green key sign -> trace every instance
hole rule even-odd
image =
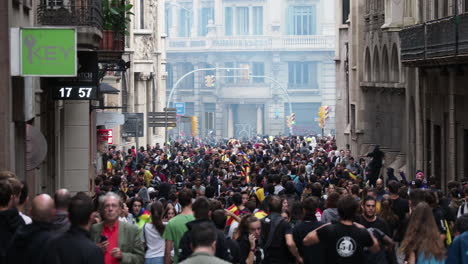
[[[20,34],[21,52],[21,76],[41,76],[45,77],[68,76],[77,76],[77,65],[76,30],[73,28],[22,28]]]

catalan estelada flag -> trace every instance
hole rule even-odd
[[[237,206],[233,204],[233,205],[230,206],[227,210],[233,213],[237,216],[238,216],[240,215],[240,211]],[[235,219],[233,217],[229,216],[227,217],[226,226],[230,226]]]

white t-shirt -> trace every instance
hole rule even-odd
[[[146,242],[147,248],[148,248],[145,254],[145,258],[163,257],[164,256],[165,246],[165,241],[151,223],[148,223],[144,225],[143,236],[143,241]]]

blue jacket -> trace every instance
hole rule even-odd
[[[446,261],[446,264],[468,264],[468,231],[467,231],[455,238],[448,251],[448,257]]]

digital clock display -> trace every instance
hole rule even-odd
[[[91,87],[93,86],[88,87],[82,86],[84,87],[73,86],[65,87],[67,86],[62,86],[60,87],[55,87],[54,92],[54,99],[59,100],[97,100],[97,87]]]

